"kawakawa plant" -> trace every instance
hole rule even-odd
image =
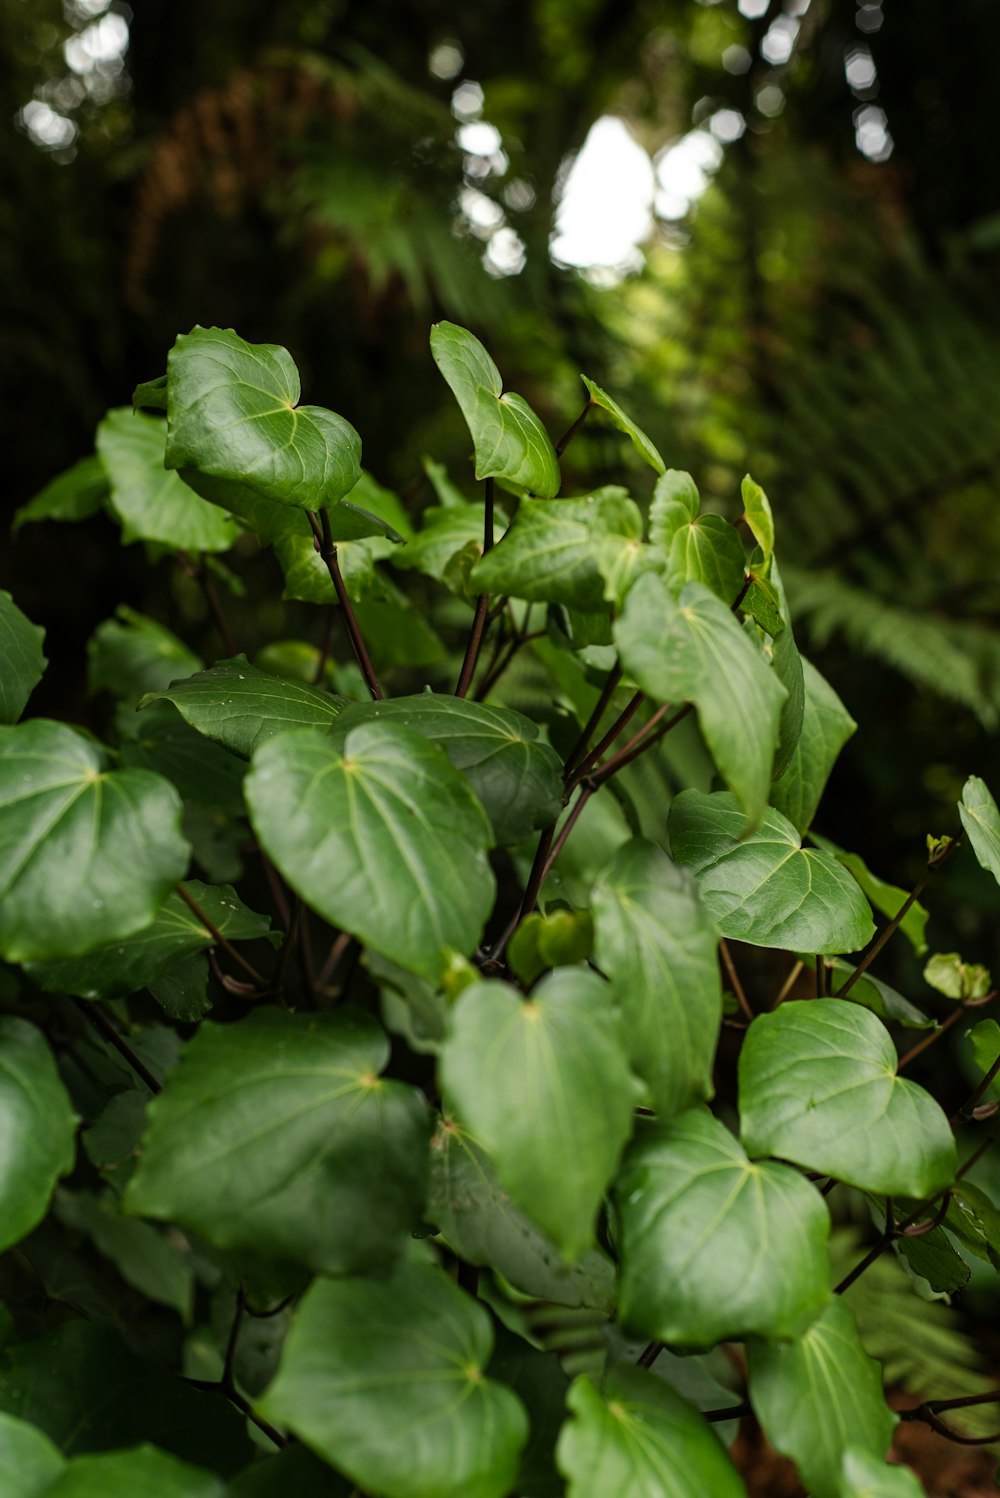
[[[587,379],[587,411],[611,419],[657,475],[644,509],[620,486],[562,498],[558,448],[471,333],[443,322],[431,332],[432,354],[469,424],[482,496],[475,504],[433,463],[438,503],[416,518],[360,468],[360,439],[343,417],[299,402],[298,374],[287,351],[200,326],[176,340],[166,372],[99,424],[96,453],[44,490],[18,520],[75,520],[99,508],[202,584],[230,658],[207,666],[162,624],[123,609],[90,642],[90,686],[117,699],[107,746],[77,726],[19,718],[44,666],[39,632],[4,594],[0,611],[0,1167],[3,1322],[0,1459],[4,1495],[373,1495],[380,1498],[728,1498],[746,1491],[726,1447],[750,1411],[817,1498],[919,1493],[913,1473],[884,1461],[896,1421],[844,1290],[890,1248],[935,1293],[965,1283],[968,1253],[1000,1265],[1000,1211],[968,1173],[989,1142],[1000,1029],[981,1020],[965,1049],[982,1079],[954,1118],[900,1071],[989,993],[983,970],[938,954],[926,971],[950,1012],[934,1021],[868,971],[897,928],[923,951],[922,886],[958,845],[951,836],[928,839],[927,876],[909,896],[810,830],[831,765],[855,725],[829,685],[798,653],[781,583],[769,500],[748,477],[736,521],[703,512],[692,478],[672,469],[613,399]],[[253,663],[234,648],[221,597],[249,548],[273,547],[288,598],[319,604],[317,640],[256,641]],[[829,1190],[871,1213],[870,1249],[840,1284],[831,1283]],[[986,786],[971,778],[957,812],[976,859],[1000,878],[1000,814]],[[781,992],[752,992],[744,946],[770,948]],[[907,1412],[949,1431],[948,1405],[1000,1400],[993,1390]]]

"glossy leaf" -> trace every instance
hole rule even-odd
[[[814,1321],[829,1297],[828,1214],[823,1198],[797,1171],[776,1162],[751,1163],[738,1142],[707,1110],[698,1108],[667,1122],[642,1127],[630,1147],[615,1185],[622,1264],[619,1312],[625,1328],[678,1347],[703,1347],[755,1333],[775,1337],[797,1337]]]
[[[494,1268],[524,1294],[559,1305],[596,1307],[610,1313],[615,1301],[615,1270],[603,1252],[591,1248],[571,1267],[561,1257],[553,1242],[532,1222],[500,1184],[488,1154],[456,1121],[446,1118],[441,1123],[431,1145],[431,1184],[428,1215],[453,1249],[468,1263]]]
[[[833,1297],[816,1323],[796,1343],[750,1339],[747,1344],[749,1394],[751,1403],[772,1445],[795,1462],[803,1481],[814,1498],[839,1498],[841,1462],[848,1448],[857,1448],[880,1460],[884,1459],[897,1419],[884,1402],[880,1366],[864,1352],[851,1311],[842,1299]]]
[[[698,490],[691,475],[684,471],[669,469],[656,482],[650,508],[650,541],[669,555],[674,535],[680,526],[690,523],[697,517],[700,507],[700,498]]]
[[[963,825],[979,864],[994,875],[1000,884],[1000,811],[993,796],[983,781],[978,777],[970,776],[965,784],[958,810]]]
[[[770,573],[775,541],[775,531],[772,511],[767,497],[762,488],[747,473],[742,482],[741,491],[744,510],[743,518],[751,530],[761,552],[760,572],[765,579]]]
[[[549,499],[558,492],[560,481],[558,458],[540,419],[519,395],[504,391],[499,371],[482,344],[470,332],[448,321],[433,326],[430,339],[433,358],[460,405],[474,443],[476,479],[496,477],[516,488]]]
[[[872,977],[869,969],[855,981],[845,997],[850,1002],[861,1005],[883,1020],[918,1029],[936,1029],[939,1023],[919,1009],[889,985]],[[855,970],[851,964],[839,959],[826,958],[826,966],[831,976],[827,991],[834,992],[845,983]],[[815,961],[810,956],[809,966]]]
[[[746,1034],[738,1068],[742,1139],[750,1156],[775,1155],[869,1191],[918,1199],[929,1196],[952,1182],[956,1164],[954,1139],[942,1109],[922,1087],[896,1076],[896,1051],[883,1025],[867,1010],[836,999],[788,1002],[772,1013],[757,1016]]]
[[[425,1105],[415,1088],[378,1078],[388,1059],[388,1041],[375,1020],[347,1009],[316,1015],[294,1015],[268,1007],[233,1025],[203,1024],[151,1106],[140,1161],[125,1193],[128,1212],[182,1224],[221,1249],[243,1249],[331,1274],[383,1270],[395,1260],[420,1215],[426,1190],[428,1125]]]
[[[572,1263],[592,1244],[596,1213],[630,1131],[636,1086],[628,1071],[609,984],[585,968],[560,968],[541,981],[527,1001],[513,989],[499,982],[478,983],[464,991],[455,1007],[441,1059],[442,1087],[454,1104],[460,1120],[491,1153],[499,1178],[518,1203]]]
[[[313,1450],[368,1491],[390,1498],[505,1498],[512,1488],[529,1426],[522,1406],[512,1392],[484,1376],[493,1341],[488,1313],[435,1267],[414,1264],[401,1266],[390,1279],[350,1278],[315,1281],[297,1312],[276,1379],[258,1406],[267,1419],[288,1427]]]
[[[164,467],[165,426],[161,420],[122,408],[109,412],[97,429],[97,449],[108,477],[110,507],[121,523],[123,543],[146,541],[195,552],[228,551],[239,532],[232,519],[197,495],[177,474]]]
[[[326,735],[312,729],[278,736],[257,748],[245,786],[251,820],[261,844],[295,891],[336,928],[350,931],[377,952],[433,981],[439,977],[452,949],[466,957],[475,948],[493,904],[496,885],[485,854],[493,839],[488,819],[465,779],[451,766],[443,750],[402,724],[378,722],[356,726],[336,749]]]
[[[191,727],[240,756],[248,759],[258,745],[284,730],[306,726],[330,728],[343,707],[343,700],[315,687],[275,676],[250,665],[241,655],[181,681],[168,690],[151,693],[142,700],[141,707],[160,700],[170,701]]]
[[[115,616],[102,622],[88,641],[88,690],[92,695],[105,690],[120,701],[134,702],[145,693],[166,689],[172,682],[202,670],[204,664],[177,636],[155,621],[122,604],[116,611]]]
[[[149,924],[172,886],[184,875],[189,850],[179,831],[180,802],[173,787],[159,777],[142,770],[106,771],[104,753],[90,740],[60,724],[39,720],[0,730],[0,952],[12,963],[69,956],[130,934]]]
[[[834,1489],[837,1498],[924,1498],[925,1490],[912,1470],[899,1464],[889,1465],[862,1448],[850,1447],[844,1452],[838,1486]]]
[[[745,1486],[708,1422],[672,1388],[643,1369],[618,1366],[608,1374],[599,1390],[586,1376],[575,1380],[567,1401],[572,1418],[564,1426],[557,1448],[557,1461],[568,1482],[568,1498],[671,1498],[746,1498]]]
[[[468,547],[481,556],[484,536],[484,520],[481,506],[464,505],[460,507],[432,508],[424,513],[420,531],[392,555],[393,567],[416,570],[441,582],[449,582],[448,569],[454,558]],[[500,540],[495,525],[494,540]]]
[[[766,583],[758,579],[752,586],[752,591],[759,597],[763,588],[774,594],[776,608],[779,612],[774,619],[768,618],[762,625],[773,638],[771,646],[772,669],[786,692],[779,724],[779,736],[771,771],[772,779],[779,779],[789,767],[800,738],[805,716],[805,692],[804,669],[793,631],[787,599],[776,562]],[[758,608],[757,613],[759,618],[763,612]]]
[[[195,858],[201,860],[201,849],[192,829],[191,804],[208,809],[226,825],[243,816],[242,783],[246,768],[246,762],[216,743],[207,740],[186,722],[169,701],[152,702],[144,712],[125,715],[126,709],[119,715],[118,726],[123,738],[118,751],[121,765],[151,770],[172,782],[186,804],[185,831],[195,846]]]
[[[338,723],[338,732],[346,732],[360,723],[378,721],[411,729],[443,748],[452,766],[463,774],[490,817],[498,845],[521,842],[535,829],[555,822],[562,808],[562,763],[555,751],[539,737],[538,726],[520,713],[450,696],[426,694],[346,707]]]
[[[694,703],[701,731],[718,768],[746,814],[747,830],[759,824],[766,806],[785,690],[725,605],[700,583],[688,583],[676,600],[663,580],[652,575],[640,578],[627,597],[614,634],[625,668],[657,703]]]
[[[759,830],[744,837],[744,818],[734,798],[726,793],[707,794],[686,790],[670,804],[669,829],[673,860],[692,871],[699,895],[721,935],[755,945],[818,953],[857,951],[875,935],[869,908],[854,879],[828,853],[802,846],[798,832],[781,814],[768,807]]]
[[[45,632],[42,628],[31,623],[15,604],[8,593],[0,591],[0,724],[13,724],[18,720],[34,688],[43,675],[47,662],[42,650]]]
[[[77,1119],[44,1034],[33,1025],[17,1017],[0,1015],[0,1135],[11,1143],[0,1158],[0,1252],[22,1240],[45,1215],[56,1181],[74,1167]]]
[[[978,1186],[961,1179],[956,1184],[950,1196],[945,1226],[963,1248],[977,1257],[991,1264],[994,1269],[1000,1270],[1000,1211],[987,1193]]]
[[[12,534],[16,536],[22,525],[48,520],[60,522],[76,522],[87,518],[101,509],[108,497],[108,482],[104,467],[99,457],[93,455],[79,461],[55,477],[34,497],[16,511],[11,528]]]
[[[644,432],[611,396],[587,376],[580,375],[590,397],[590,403],[599,407],[610,416],[613,425],[630,439],[636,450],[646,463],[660,476],[666,472],[664,461],[655,446]]]
[[[811,832],[810,839],[817,847],[830,854],[853,875],[866,898],[872,906],[890,919],[894,918],[909,897],[909,892],[883,880],[873,873],[858,855],[845,851],[827,838]],[[918,901],[914,901],[903,918],[898,929],[906,936],[917,955],[921,955],[928,949],[924,934],[929,913]]]
[[[598,879],[592,894],[596,964],[609,978],[621,1009],[630,1065],[647,1082],[653,1107],[666,1118],[713,1095],[712,1073],[722,1014],[722,998],[717,955],[717,936],[688,874],[677,868],[656,844],[638,839],[623,846]]]
[[[350,423],[325,408],[298,405],[300,390],[299,374],[289,352],[280,346],[248,343],[230,329],[196,327],[190,334],[179,336],[168,358],[168,424],[166,463],[170,469],[192,468],[211,476],[240,483],[273,501],[317,511],[347,496],[360,477],[360,439]]]
[[[770,804],[785,816],[800,833],[810,827],[830,774],[843,746],[858,727],[832,688],[808,660],[801,658],[804,687],[804,707],[800,733],[785,770],[771,787]]]
[[[729,608],[740,594],[744,578],[745,556],[742,542],[736,529],[718,514],[697,515],[676,528],[671,540],[666,574],[672,586],[678,589],[690,581],[700,582]]]

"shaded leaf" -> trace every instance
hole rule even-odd
[[[912,1004],[901,994],[880,980],[873,978],[868,970],[854,983],[844,998],[867,1009],[884,1021],[896,1023],[915,1029],[937,1029],[938,1022]],[[843,985],[856,969],[852,965],[840,959],[826,958],[826,967],[833,977],[829,987],[832,992]]]
[[[65,1467],[64,1459],[44,1434],[34,1426],[6,1414],[0,1414],[0,1491],[4,1498],[43,1498]]]
[[[815,845],[831,855],[852,874],[866,898],[876,909],[892,920],[909,897],[909,892],[883,880],[871,872],[859,855],[845,851],[830,840],[811,831],[810,838]],[[926,951],[925,929],[929,913],[918,901],[914,901],[899,926],[918,956]]]
[[[13,724],[18,720],[35,686],[41,678],[48,663],[42,649],[45,633],[44,629],[31,623],[15,604],[8,593],[0,591],[0,724]]]
[[[90,1192],[62,1192],[57,1194],[56,1215],[60,1222],[87,1235],[103,1255],[114,1263],[123,1279],[150,1300],[176,1310],[186,1325],[190,1323],[194,1298],[194,1277],[192,1265],[175,1243],[149,1225],[123,1217],[117,1198],[109,1192],[100,1197]]]
[[[344,701],[316,687],[273,675],[250,665],[241,655],[181,681],[168,690],[149,693],[140,706],[162,700],[170,701],[191,727],[240,756],[248,759],[258,744],[287,729],[306,726],[329,727],[340,714]]]
[[[804,701],[801,729],[787,766],[771,787],[770,802],[801,833],[810,827],[830,774],[843,746],[856,730],[856,724],[833,689],[809,661],[800,656],[803,676]]]
[[[0,1250],[5,1250],[23,1239],[45,1215],[56,1181],[74,1167],[77,1119],[44,1035],[33,1025],[19,1018],[0,1015],[0,1135],[9,1142],[0,1159]]]
[[[164,467],[165,426],[161,420],[121,408],[108,413],[97,428],[97,448],[108,478],[110,507],[122,525],[123,544],[141,540],[196,552],[228,551],[239,532],[232,519],[197,495],[177,474]]]
[[[62,522],[76,522],[87,518],[101,509],[108,497],[108,480],[100,457],[93,455],[80,460],[54,478],[37,494],[15,512],[11,528],[12,535],[16,535],[22,525],[47,520]]]
[[[113,617],[102,622],[88,641],[88,692],[92,695],[104,690],[123,702],[134,702],[145,693],[166,689],[172,682],[203,670],[203,663],[177,636],[160,624],[122,604]]]

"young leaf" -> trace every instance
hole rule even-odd
[[[881,913],[892,919],[909,897],[909,892],[891,884],[872,873],[857,854],[847,852],[828,839],[810,832],[810,839],[817,847],[830,854],[853,875],[866,898]],[[916,955],[920,956],[928,949],[924,934],[928,916],[927,909],[915,900],[898,927],[910,942]]]
[[[173,681],[185,678],[203,669],[203,662],[175,635],[160,624],[122,604],[113,617],[102,622],[87,643],[88,673],[88,692],[92,695],[105,690],[121,701],[134,703],[145,693],[166,689]]]
[[[770,574],[775,542],[775,533],[773,517],[769,501],[762,488],[747,473],[742,482],[743,518],[749,527],[761,551],[760,575],[766,579]]]
[[[389,1054],[388,1042],[378,1023],[355,1010],[296,1016],[269,1006],[232,1025],[203,1024],[151,1106],[139,1164],[126,1189],[125,1208],[129,1213],[182,1224],[221,1249],[241,1249],[327,1273],[378,1272],[394,1262],[419,1218],[426,1193],[428,1120],[421,1094],[401,1082],[378,1080]]]
[[[527,1001],[505,983],[477,983],[463,992],[452,1014],[452,1025],[441,1056],[442,1086],[462,1121],[490,1152],[500,1179],[520,1207],[542,1228],[572,1264],[592,1243],[596,1213],[630,1131],[637,1085],[628,1072],[609,985],[585,968],[561,968],[544,978]]]
[[[672,586],[679,590],[686,582],[695,581],[702,583],[729,608],[738,596],[744,580],[745,558],[743,544],[736,529],[718,514],[696,515],[676,528],[670,544],[666,575]]]
[[[170,689],[149,693],[140,704],[141,708],[161,700],[171,702],[189,725],[243,758],[249,758],[257,746],[283,730],[308,726],[329,728],[343,708],[343,700],[315,687],[275,676],[250,665],[241,655],[178,682]]]
[[[688,583],[676,600],[662,579],[651,575],[640,578],[628,595],[613,632],[625,667],[641,688],[659,703],[695,704],[701,730],[719,770],[746,813],[747,830],[759,824],[766,806],[785,690],[736,621],[729,609],[700,583]]]
[[[961,1001],[985,998],[991,990],[991,976],[983,965],[964,962],[958,953],[936,953],[930,958],[923,971],[923,976],[928,985],[947,997]]]
[[[360,478],[360,439],[349,422],[325,408],[298,405],[300,386],[298,371],[288,351],[276,345],[247,343],[232,330],[196,327],[190,334],[179,336],[168,358],[168,429],[165,462],[170,469],[195,469],[207,475],[240,483],[270,500],[315,511],[332,505],[347,495]]]
[[[1000,1057],[1000,1027],[994,1019],[984,1019],[975,1024],[967,1034],[971,1044],[976,1072],[983,1076],[990,1070]],[[986,1099],[994,1099],[1000,1096],[1000,1079],[994,1079],[985,1093]]]
[[[0,1252],[21,1241],[44,1216],[56,1181],[74,1167],[77,1120],[46,1039],[36,1027],[19,1018],[0,1015],[0,1135],[11,1143],[0,1158]]]
[[[316,1281],[303,1299],[285,1347],[278,1375],[257,1407],[268,1420],[288,1427],[329,1463],[349,1475],[360,1487],[388,1498],[504,1498],[512,1489],[529,1427],[522,1404],[510,1390],[483,1376],[494,1342],[487,1310],[457,1288],[438,1268],[408,1263],[388,1279],[350,1278]]]
[[[12,535],[16,536],[22,525],[48,520],[60,522],[75,522],[87,518],[101,509],[108,496],[108,483],[103,464],[95,454],[79,461],[57,476],[29,501],[15,512],[11,528]]]
[[[668,823],[673,859],[693,872],[699,895],[721,935],[755,945],[818,953],[857,951],[875,935],[869,908],[855,881],[836,860],[820,850],[802,848],[799,835],[780,813],[767,808],[760,830],[744,836],[744,819],[733,797],[724,793],[706,795],[694,790],[682,792],[671,804]]]
[[[835,999],[787,1002],[773,1013],[758,1015],[747,1032],[739,1062],[739,1099],[742,1139],[750,1156],[775,1155],[864,1189],[889,1195],[924,1198],[950,1184],[956,1169],[955,1144],[947,1119],[938,1104],[922,1087],[896,1076],[896,1053],[885,1027],[866,1009]]]
[[[972,776],[966,781],[958,809],[962,823],[980,866],[992,873],[1000,884],[1000,811],[994,798],[984,782],[978,777]]]
[[[408,727],[386,721],[359,725],[345,736],[340,750],[320,731],[307,729],[271,739],[256,749],[245,789],[251,820],[261,844],[295,891],[336,928],[349,931],[377,952],[434,982],[440,977],[451,949],[466,957],[474,950],[494,901],[495,883],[486,855],[493,838],[486,814],[462,775],[451,766],[443,750]]]
[[[712,1071],[722,1014],[722,998],[717,955],[717,936],[687,874],[677,868],[655,844],[638,839],[623,846],[598,879],[592,894],[595,929],[595,958],[600,969],[608,975],[621,1009],[630,1065],[648,1084],[653,1107],[667,1118],[713,1095]]]
[[[163,421],[122,408],[109,412],[97,429],[97,448],[110,483],[110,507],[122,524],[122,542],[146,541],[193,552],[213,552],[229,550],[240,531],[231,518],[196,494],[177,474],[164,467],[165,430]]]
[[[796,1342],[765,1341],[754,1338],[747,1341],[749,1398],[773,1447],[796,1462],[802,1480],[814,1498],[841,1498],[840,1471],[845,1450],[857,1447],[880,1461],[885,1456],[897,1419],[884,1402],[880,1367],[863,1349],[851,1311],[842,1299],[833,1297],[816,1323]]]
[[[882,1020],[917,1029],[936,1029],[939,1023],[920,1010],[894,989],[880,980],[873,978],[869,969],[853,983],[845,998],[869,1010]],[[832,992],[848,980],[855,970],[852,965],[838,958],[826,958],[826,966],[832,977],[828,986]],[[811,956],[806,959],[808,966],[813,967],[815,959]]]
[[[832,688],[809,661],[801,657],[804,685],[804,707],[801,731],[786,768],[771,787],[770,802],[802,834],[811,824],[830,774],[842,747],[855,731],[857,726]]]
[[[646,463],[659,475],[664,475],[666,471],[664,461],[655,446],[644,432],[611,396],[587,376],[580,376],[588,392],[591,404],[600,407],[609,415],[615,427],[629,437],[636,450]]]
[[[839,1480],[835,1490],[836,1498],[924,1498],[925,1490],[912,1470],[899,1464],[889,1465],[863,1448],[851,1446],[844,1452]]]
[[[661,1495],[678,1498],[747,1498],[744,1484],[711,1428],[687,1401],[646,1370],[618,1365],[607,1375],[599,1391],[587,1376],[576,1379],[566,1400],[573,1418],[564,1426],[557,1448],[557,1464],[568,1480],[567,1498],[652,1498]]]
[[[751,1164],[736,1138],[706,1110],[699,1107],[668,1123],[654,1123],[636,1133],[616,1182],[622,1265],[620,1295],[621,1319],[625,1328],[679,1347],[702,1347],[754,1333],[777,1337],[797,1337],[814,1321],[829,1297],[829,1218],[823,1198],[796,1170],[774,1162]]]
[[[484,519],[481,505],[463,504],[457,507],[428,509],[422,517],[422,527],[413,538],[392,554],[391,561],[394,568],[416,570],[441,582],[449,583],[449,568],[454,559],[467,548],[477,556],[481,555],[484,536]],[[494,542],[499,540],[495,523]]]
[[[801,736],[805,712],[805,688],[803,663],[794,636],[787,599],[776,562],[765,587],[775,594],[778,628],[775,619],[769,619],[762,625],[773,638],[771,649],[773,671],[786,690],[786,698],[782,706],[779,728],[779,737],[771,772],[773,780],[780,778],[788,768]],[[758,581],[753,586],[758,598],[764,585]]]
[[[0,591],[0,724],[13,724],[18,720],[35,686],[43,675],[47,662],[42,650],[45,630],[31,623],[15,604],[8,593]]]
[[[499,371],[480,341],[465,329],[446,321],[432,327],[430,341],[433,358],[460,405],[474,443],[477,479],[496,477],[516,488],[549,499],[557,493],[561,482],[558,459],[542,423],[521,396],[504,392]]]
[[[104,753],[93,742],[59,723],[38,720],[0,730],[0,952],[9,961],[44,960],[83,953],[102,943],[126,936],[149,924],[171,888],[185,873],[189,850],[179,831],[181,804],[173,787],[160,777],[141,770],[106,771]]]

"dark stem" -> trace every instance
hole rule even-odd
[[[286,893],[281,880],[269,858],[261,851],[261,863],[275,906],[283,927],[287,931],[290,921],[290,909]]]
[[[827,990],[828,968],[822,955],[817,955],[815,959],[815,985],[817,998],[827,997]]]
[[[98,1006],[75,997],[73,1001],[81,1013],[85,1014],[104,1039],[121,1055],[155,1096],[161,1092],[161,1085],[141,1060],[122,1038],[108,1018]]]
[[[752,1413],[752,1407],[747,1401],[738,1405],[722,1408],[702,1413],[702,1418],[711,1423],[721,1422],[736,1419],[742,1419]]]
[[[541,832],[522,900],[501,936],[491,949],[490,960],[496,962],[501,958],[508,942],[522,919],[532,912],[544,875],[546,860],[555,835],[555,823]]]
[[[524,634],[518,634],[510,643],[502,658],[488,672],[482,684],[475,693],[474,700],[483,701],[510,665],[517,654],[524,645],[547,634],[547,630],[541,629]]]
[[[336,609],[332,604],[328,609],[320,650],[320,653],[313,679],[313,685],[321,685],[325,677],[331,649],[336,619]]]
[[[598,727],[622,677],[622,668],[620,660],[616,661],[608,674],[593,710],[573,747],[566,758],[564,768],[567,777],[573,770],[578,760],[586,751],[591,737]]]
[[[580,788],[580,792],[543,863],[539,888],[540,888],[562,850],[589,799],[598,788],[592,783],[584,783]]]
[[[895,915],[888,923],[864,955],[853,972],[837,992],[836,997],[844,997],[867,969],[897,929],[928,883],[932,875],[959,846],[959,839],[951,841],[941,850],[932,855],[928,862],[926,870]]]
[[[312,512],[308,512],[320,554],[328,569],[356,657],[373,700],[381,700],[383,696],[373,665],[359,627],[340,571],[336,546],[332,537],[332,529],[328,511],[323,508],[318,521]]]
[[[585,754],[573,771],[567,778],[566,785],[570,789],[584,779],[629,723],[645,699],[645,694],[637,691],[595,747]],[[659,709],[650,720],[652,724],[663,710]]]
[[[966,1119],[970,1117],[974,1108],[1000,1071],[1000,1054],[998,1056],[969,1097],[952,1118],[948,1121],[953,1124],[962,1119]]]
[[[653,1341],[646,1346],[637,1361],[637,1366],[649,1369],[652,1367],[659,1355],[664,1349],[664,1343],[657,1341]]]
[[[343,930],[334,940],[314,985],[317,991],[325,990],[338,965],[354,938],[349,932]]]
[[[721,958],[739,1006],[750,1022],[755,1018],[754,1012],[749,1003],[744,989],[735,966],[727,941],[723,938],[719,942],[719,949]]]
[[[479,596],[462,666],[455,692],[456,697],[465,697],[471,684],[482,643],[489,604],[489,594],[484,593]],[[485,481],[484,508],[484,533],[482,555],[486,555],[492,548],[494,523],[494,480],[488,477]]]
[[[296,895],[290,921],[283,940],[271,985],[276,995],[283,994],[290,958],[295,945],[303,915],[304,903],[300,896]]]
[[[210,934],[214,943],[227,953],[230,959],[262,987],[267,987],[266,981],[254,966],[239,953],[205,914],[181,882],[175,886],[178,893],[199,921]]]
[[[595,771],[592,778],[600,786],[660,740],[693,710],[693,704],[688,703],[683,706],[670,718],[661,723],[652,731],[654,722],[658,722],[661,712],[666,712],[666,707],[657,711],[646,726],[635,735],[609,760]]]
[[[222,608],[215,583],[206,565],[203,561],[198,570],[198,578],[216,626],[228,655],[232,656],[237,654],[237,648]]]
[[[223,1386],[227,1391],[235,1387],[234,1369],[237,1346],[245,1309],[245,1294],[242,1281],[237,1288],[234,1312],[225,1353],[222,1380]]]
[[[249,1401],[234,1387],[227,1387],[220,1381],[209,1381],[186,1377],[182,1377],[182,1381],[187,1385],[202,1392],[223,1394],[233,1405],[279,1448],[288,1446],[288,1439],[254,1411]]]
[[[583,424],[594,403],[589,399],[580,414],[555,445],[556,457],[561,457],[567,447]]]

